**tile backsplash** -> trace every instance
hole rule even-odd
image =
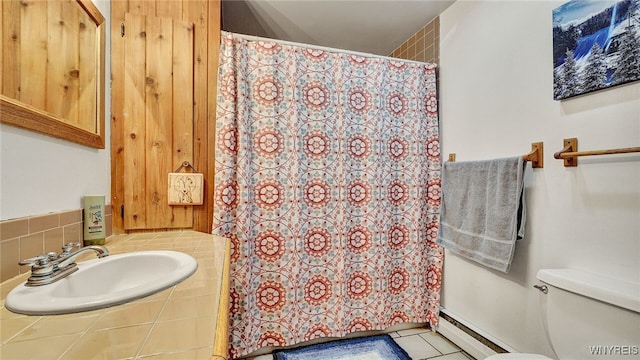
[[[420,29],[408,39],[389,54],[389,56],[404,59],[439,64],[439,17],[437,17]]]
[[[69,242],[83,242],[83,209],[77,209],[35,216],[0,221],[0,283],[20,274],[31,271],[29,266],[19,266],[18,262],[23,259],[34,257],[51,251],[60,252],[62,246]],[[105,205],[105,220],[107,237],[112,234],[112,218],[111,205]]]

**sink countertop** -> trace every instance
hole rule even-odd
[[[0,356],[3,360],[40,359],[174,359],[178,358],[201,359],[226,359],[228,336],[228,286],[229,240],[218,236],[192,231],[157,232],[110,236],[105,243],[111,254],[149,250],[169,250],[180,251],[193,256],[198,262],[198,269],[192,276],[175,286],[144,298],[125,304],[103,309],[66,315],[28,316],[13,313],[4,308],[4,300],[11,289],[27,279],[28,274],[24,274],[0,284],[1,305],[0,312]],[[88,254],[77,261],[89,260],[94,255]]]

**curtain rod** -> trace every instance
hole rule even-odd
[[[301,47],[305,47],[318,50],[330,52],[337,52],[357,56],[373,58],[379,58],[394,61],[412,63],[424,65],[425,64],[432,64],[437,67],[439,65],[432,63],[418,61],[379,55],[368,53],[342,49],[333,48],[289,41],[262,37],[251,35],[236,33],[222,30],[221,33],[227,33],[236,35],[247,40],[257,41],[272,42],[284,45]]]

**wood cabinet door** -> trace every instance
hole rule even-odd
[[[168,173],[174,172],[185,160],[193,164],[193,77],[194,59],[193,24],[173,19],[126,13],[123,28],[125,48],[124,55],[124,148],[124,230],[152,229],[191,228],[193,224],[193,211],[191,206],[168,206]]]

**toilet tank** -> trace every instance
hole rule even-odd
[[[559,360],[609,359],[640,359],[640,284],[625,281],[601,275],[573,269],[543,269],[538,272],[537,278],[547,286],[548,294],[541,294],[542,309],[548,338]]]

